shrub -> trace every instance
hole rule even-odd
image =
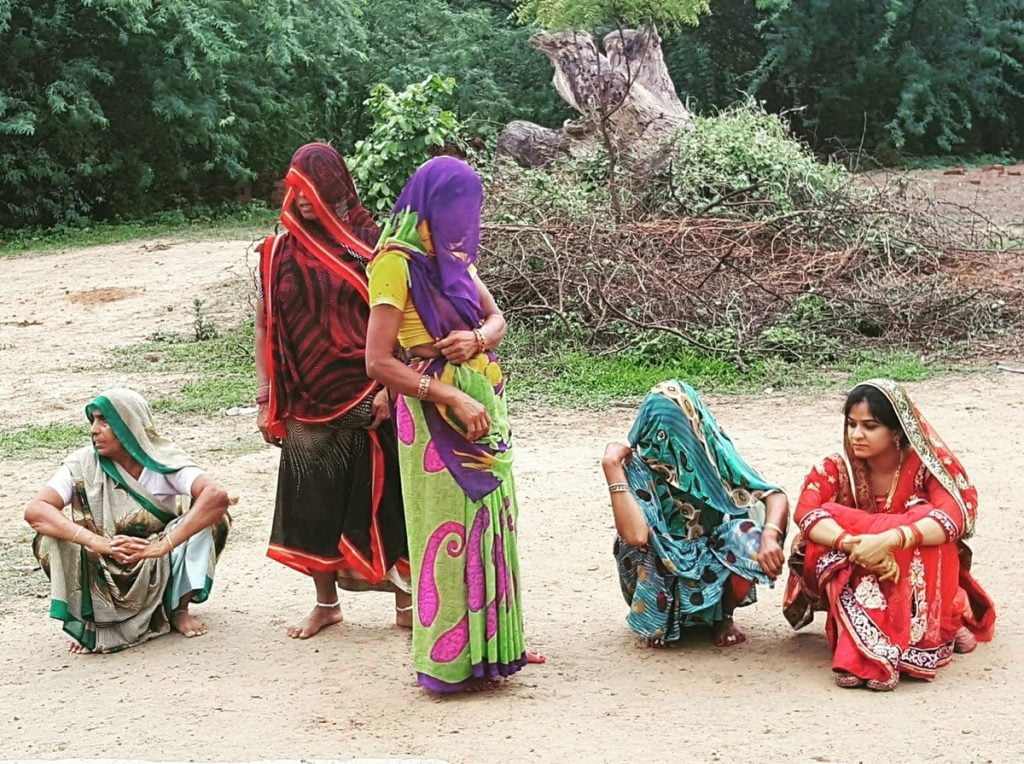
[[[448,144],[459,146],[462,142],[462,125],[454,113],[441,107],[444,100],[452,95],[456,85],[455,80],[434,74],[418,83],[411,84],[397,93],[384,83],[372,87],[370,97],[364,102],[372,118],[371,133],[364,139],[356,142],[355,152],[350,161],[351,170],[357,182],[364,204],[370,209],[381,212],[390,210],[404,183],[421,163]]]

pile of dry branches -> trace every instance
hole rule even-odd
[[[500,303],[511,314],[522,316],[557,316],[570,334],[597,350],[612,350],[623,325],[672,334],[701,351],[742,359],[780,353],[808,359],[820,358],[826,347],[934,348],[957,342],[964,352],[1003,351],[1019,340],[1024,323],[1024,251],[994,248],[995,227],[972,211],[881,189],[851,195],[827,209],[799,210],[755,220],[716,218],[651,220],[619,225],[596,219],[551,219],[529,225],[487,225],[482,238],[483,262]]]

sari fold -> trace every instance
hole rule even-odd
[[[642,404],[628,439],[636,456],[627,464],[626,473],[631,493],[643,511],[650,531],[647,547],[638,548],[617,537],[614,548],[623,596],[631,609],[625,621],[636,634],[653,641],[670,642],[680,639],[684,627],[711,624],[724,618],[723,599],[735,579],[762,584],[772,583],[755,560],[760,547],[764,497],[782,490],[766,481],[744,460],[693,387],[674,379],[655,386]],[[756,586],[751,586],[737,599],[740,606],[756,602]]]
[[[795,514],[800,530],[791,548],[784,614],[795,629],[810,624],[816,611],[826,611],[826,634],[834,651],[833,669],[893,688],[902,674],[930,680],[951,660],[956,632],[964,625],[982,642],[992,639],[996,612],[990,598],[970,573],[970,551],[963,540],[973,532],[978,496],[963,467],[914,406],[902,387],[886,379],[866,382],[883,392],[892,404],[909,442],[887,511],[872,494],[866,464],[855,458],[847,440],[844,454],[833,454],[812,470],[806,478]],[[866,569],[851,563],[846,553],[811,542],[807,536],[815,524],[829,517],[851,534],[874,534],[930,518],[945,530],[947,543],[894,551],[900,573],[898,582],[883,581]]]

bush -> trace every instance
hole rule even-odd
[[[462,125],[454,113],[440,106],[455,90],[456,80],[433,74],[421,82],[412,84],[397,93],[385,84],[376,85],[365,102],[373,121],[371,132],[365,139],[356,142],[355,154],[350,158],[351,171],[360,190],[362,201],[369,209],[381,212],[389,211],[406,181],[421,163],[447,145],[460,146],[462,142]]]
[[[653,207],[667,213],[691,215],[710,214],[721,215],[741,205],[744,218],[758,212],[771,214],[809,207],[823,206],[848,185],[849,176],[840,165],[821,163],[807,147],[792,137],[785,123],[778,116],[766,113],[762,107],[751,101],[710,116],[695,118],[693,129],[678,133],[669,164],[668,177],[653,185],[649,201]]]

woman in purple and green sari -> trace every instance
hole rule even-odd
[[[523,635],[516,533],[517,509],[512,472],[512,448],[502,372],[493,349],[503,338],[507,324],[475,269],[483,193],[479,177],[466,163],[451,157],[439,157],[424,163],[407,183],[386,226],[369,269],[371,311],[366,344],[367,373],[389,387],[396,400],[395,418],[413,585],[413,655],[419,684],[439,694],[482,688],[518,671],[529,659]],[[404,361],[395,356],[399,345]]]

